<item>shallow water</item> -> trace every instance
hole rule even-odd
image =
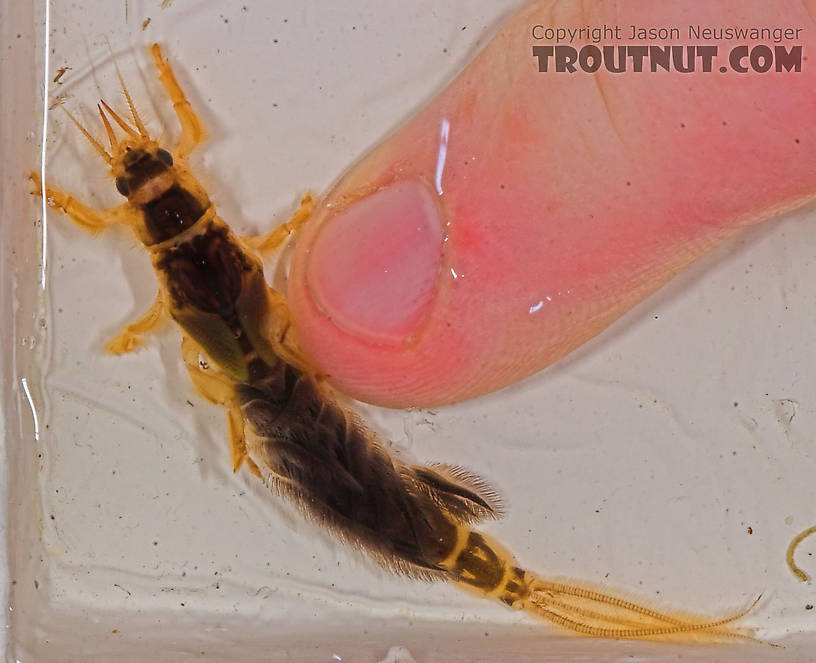
[[[543,373],[495,395],[432,411],[401,412],[362,407],[367,418],[413,460],[460,463],[490,479],[505,497],[507,517],[484,528],[513,550],[524,565],[543,574],[599,581],[660,605],[718,613],[741,608],[762,592],[764,599],[746,621],[768,640],[816,630],[812,585],[800,583],[785,567],[784,550],[792,535],[816,521],[814,367],[816,243],[811,208],[752,230],[705,258],[596,339]],[[140,351],[120,359],[102,354],[103,342],[151,303],[156,290],[147,257],[123,231],[91,237],[51,212],[48,219],[46,295],[38,301],[40,273],[34,260],[18,265],[17,306],[14,335],[16,381],[25,378],[37,413],[38,441],[28,418],[13,456],[22,468],[10,488],[19,535],[11,540],[12,607],[21,614],[12,631],[19,660],[47,660],[46,640],[71,643],[75,620],[101,626],[99,651],[116,651],[116,640],[159,623],[178,635],[180,651],[195,653],[242,624],[241,641],[298,638],[392,623],[419,633],[430,624],[477,623],[479,633],[507,628],[547,638],[551,627],[441,584],[431,585],[390,576],[299,518],[246,473],[231,474],[223,412],[196,396],[180,361],[178,335],[169,323]],[[210,131],[210,140],[192,161],[225,219],[243,233],[285,218],[305,189],[325,191],[339,172],[448,80],[519,2],[485,0],[448,8],[432,3],[341,3],[283,1],[225,9],[218,3],[177,1],[162,11],[157,1],[50,6],[49,81],[61,66],[73,67],[49,90],[87,120],[99,95],[121,106],[109,44],[149,128],[177,131],[143,46],[159,40]],[[117,202],[103,165],[61,113],[49,114],[45,171],[52,182],[99,206]],[[806,540],[796,558],[811,573],[816,543]],[[41,229],[32,222],[23,232],[26,247],[36,247]],[[35,73],[43,67],[44,31],[38,27]],[[33,221],[40,212],[34,199],[26,208]],[[37,137],[38,118],[24,129]]]

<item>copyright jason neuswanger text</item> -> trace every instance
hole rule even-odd
[[[796,27],[706,26],[690,24],[684,28],[673,26],[612,25],[571,27],[538,25],[530,28],[534,43],[532,51],[540,72],[591,73],[603,69],[612,73],[672,71],[683,73],[704,72],[737,73],[800,72],[803,60],[802,45],[793,42],[800,39],[804,28]],[[677,43],[647,44],[656,41]],[[720,43],[726,45],[721,53]]]

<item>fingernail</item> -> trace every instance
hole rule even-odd
[[[439,210],[431,193],[421,181],[407,180],[394,183],[354,203],[323,224],[309,252],[306,277],[313,301],[335,325],[360,337],[389,342],[399,342],[415,328],[432,300],[441,258],[443,232]]]

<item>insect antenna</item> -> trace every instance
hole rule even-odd
[[[134,138],[138,138],[140,134],[137,134],[135,130],[126,123],[104,100],[100,100],[102,106],[112,117],[117,124],[129,135]]]
[[[112,163],[112,159],[111,155],[107,153],[103,147],[82,125],[64,106],[60,106],[79,130],[80,130],[85,137],[102,157],[109,165]]]
[[[112,57],[119,81],[134,122],[138,130],[139,135],[145,139],[149,139],[149,135],[137,112],[134,104],[125,83],[109,41],[108,42],[108,47]],[[114,118],[122,127],[121,120],[120,122],[114,114]]]
[[[101,106],[98,103],[97,106],[98,110],[104,124],[107,135],[109,139],[110,145],[112,151],[115,149],[116,141],[115,135],[113,131],[109,121],[107,117],[104,113]]]
[[[114,62],[123,92],[135,124],[141,137],[147,139],[149,135],[137,112],[130,95],[127,89],[117,64]]]

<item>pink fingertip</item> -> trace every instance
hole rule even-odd
[[[338,327],[364,340],[391,343],[401,343],[422,318],[432,299],[440,265],[443,233],[440,212],[430,190],[419,180],[405,180],[391,184],[355,202],[323,223],[310,249],[306,264],[306,278],[313,301],[325,316]]]

